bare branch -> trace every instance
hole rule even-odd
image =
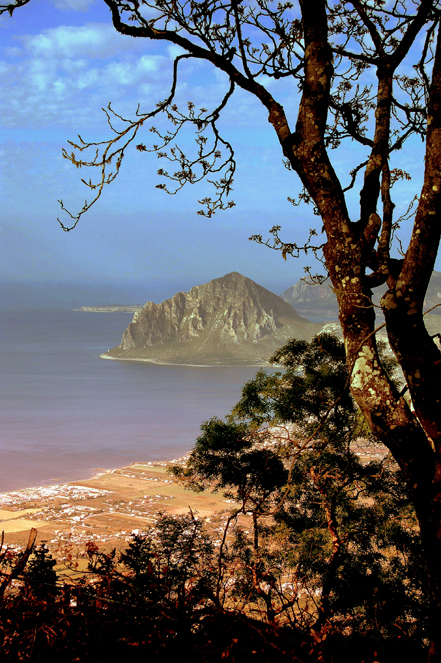
[[[12,17],[13,13],[16,9],[21,7],[24,6],[30,2],[30,0],[16,0],[12,3],[6,4],[7,5],[1,4],[0,5],[0,15],[1,15],[7,12]]]

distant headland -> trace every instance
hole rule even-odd
[[[142,305],[107,305],[103,306],[86,306],[79,308],[72,309],[74,311],[81,312],[104,313],[123,312],[134,313],[138,310],[142,308]]]

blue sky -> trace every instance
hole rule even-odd
[[[88,192],[79,180],[90,173],[79,172],[61,156],[61,149],[79,134],[86,140],[99,140],[110,136],[102,108],[110,102],[121,115],[132,116],[138,103],[147,111],[168,94],[175,47],[121,36],[112,27],[107,7],[99,0],[32,0],[29,5],[0,20],[0,150],[1,240],[0,283],[69,282],[95,284],[145,285],[148,298],[148,284],[162,281],[184,289],[236,270],[279,293],[302,277],[305,263],[317,270],[312,257],[283,261],[280,254],[248,241],[249,234],[265,234],[272,225],[279,224],[287,241],[303,241],[309,228],[320,223],[307,208],[293,208],[286,198],[299,192],[298,178],[284,168],[279,146],[261,105],[239,90],[227,106],[219,126],[236,151],[238,168],[232,197],[237,207],[207,219],[197,215],[198,200],[212,193],[206,182],[187,188],[172,197],[154,187],[161,181],[155,173],[162,165],[154,155],[128,150],[120,175],[73,232],[63,233],[57,222],[60,198],[73,210],[79,210]],[[220,99],[228,84],[222,75],[205,64],[190,62],[183,67],[177,97],[180,104],[191,100],[206,107]],[[414,180],[397,191],[397,205],[403,209],[420,185],[423,164],[420,144],[415,142],[405,160]],[[270,82],[271,90],[291,114],[291,126],[295,126],[295,109],[298,98],[295,86],[287,82]],[[365,156],[349,143],[333,156],[337,172],[345,174]],[[357,219],[357,195],[348,200]],[[181,143],[190,150],[192,137],[184,134]],[[140,141],[152,143],[147,128]],[[404,241],[410,229],[403,228]]]

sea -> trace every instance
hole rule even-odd
[[[200,432],[200,424],[213,416],[224,417],[239,398],[242,385],[254,376],[256,367],[200,367],[157,365],[152,363],[102,360],[99,355],[120,342],[123,331],[133,317],[127,313],[93,313],[61,310],[55,311],[0,311],[0,493],[30,487],[86,479],[99,469],[111,469],[135,462],[172,460],[189,452]]]

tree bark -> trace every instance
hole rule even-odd
[[[381,364],[375,338],[375,315],[366,271],[374,242],[366,240],[366,231],[375,213],[381,184],[380,178],[388,159],[393,68],[390,64],[379,69],[375,136],[361,195],[361,220],[351,224],[340,183],[329,161],[323,140],[332,72],[332,55],[328,46],[325,2],[310,3],[301,0],[305,45],[305,78],[295,135],[284,145],[286,154],[318,208],[328,237],[324,252],[326,264],[339,303],[339,314],[351,378],[351,391],[373,432],[391,451],[403,472],[419,521],[426,560],[431,603],[431,633],[430,662],[441,660],[441,448],[440,425],[441,354],[428,334],[423,322],[422,307],[440,239],[441,143],[441,109],[440,36],[437,45],[428,115],[428,130],[425,180],[411,242],[398,279],[389,278],[390,287],[382,302],[390,343],[404,372],[416,411],[412,412],[404,397],[398,393]]]

